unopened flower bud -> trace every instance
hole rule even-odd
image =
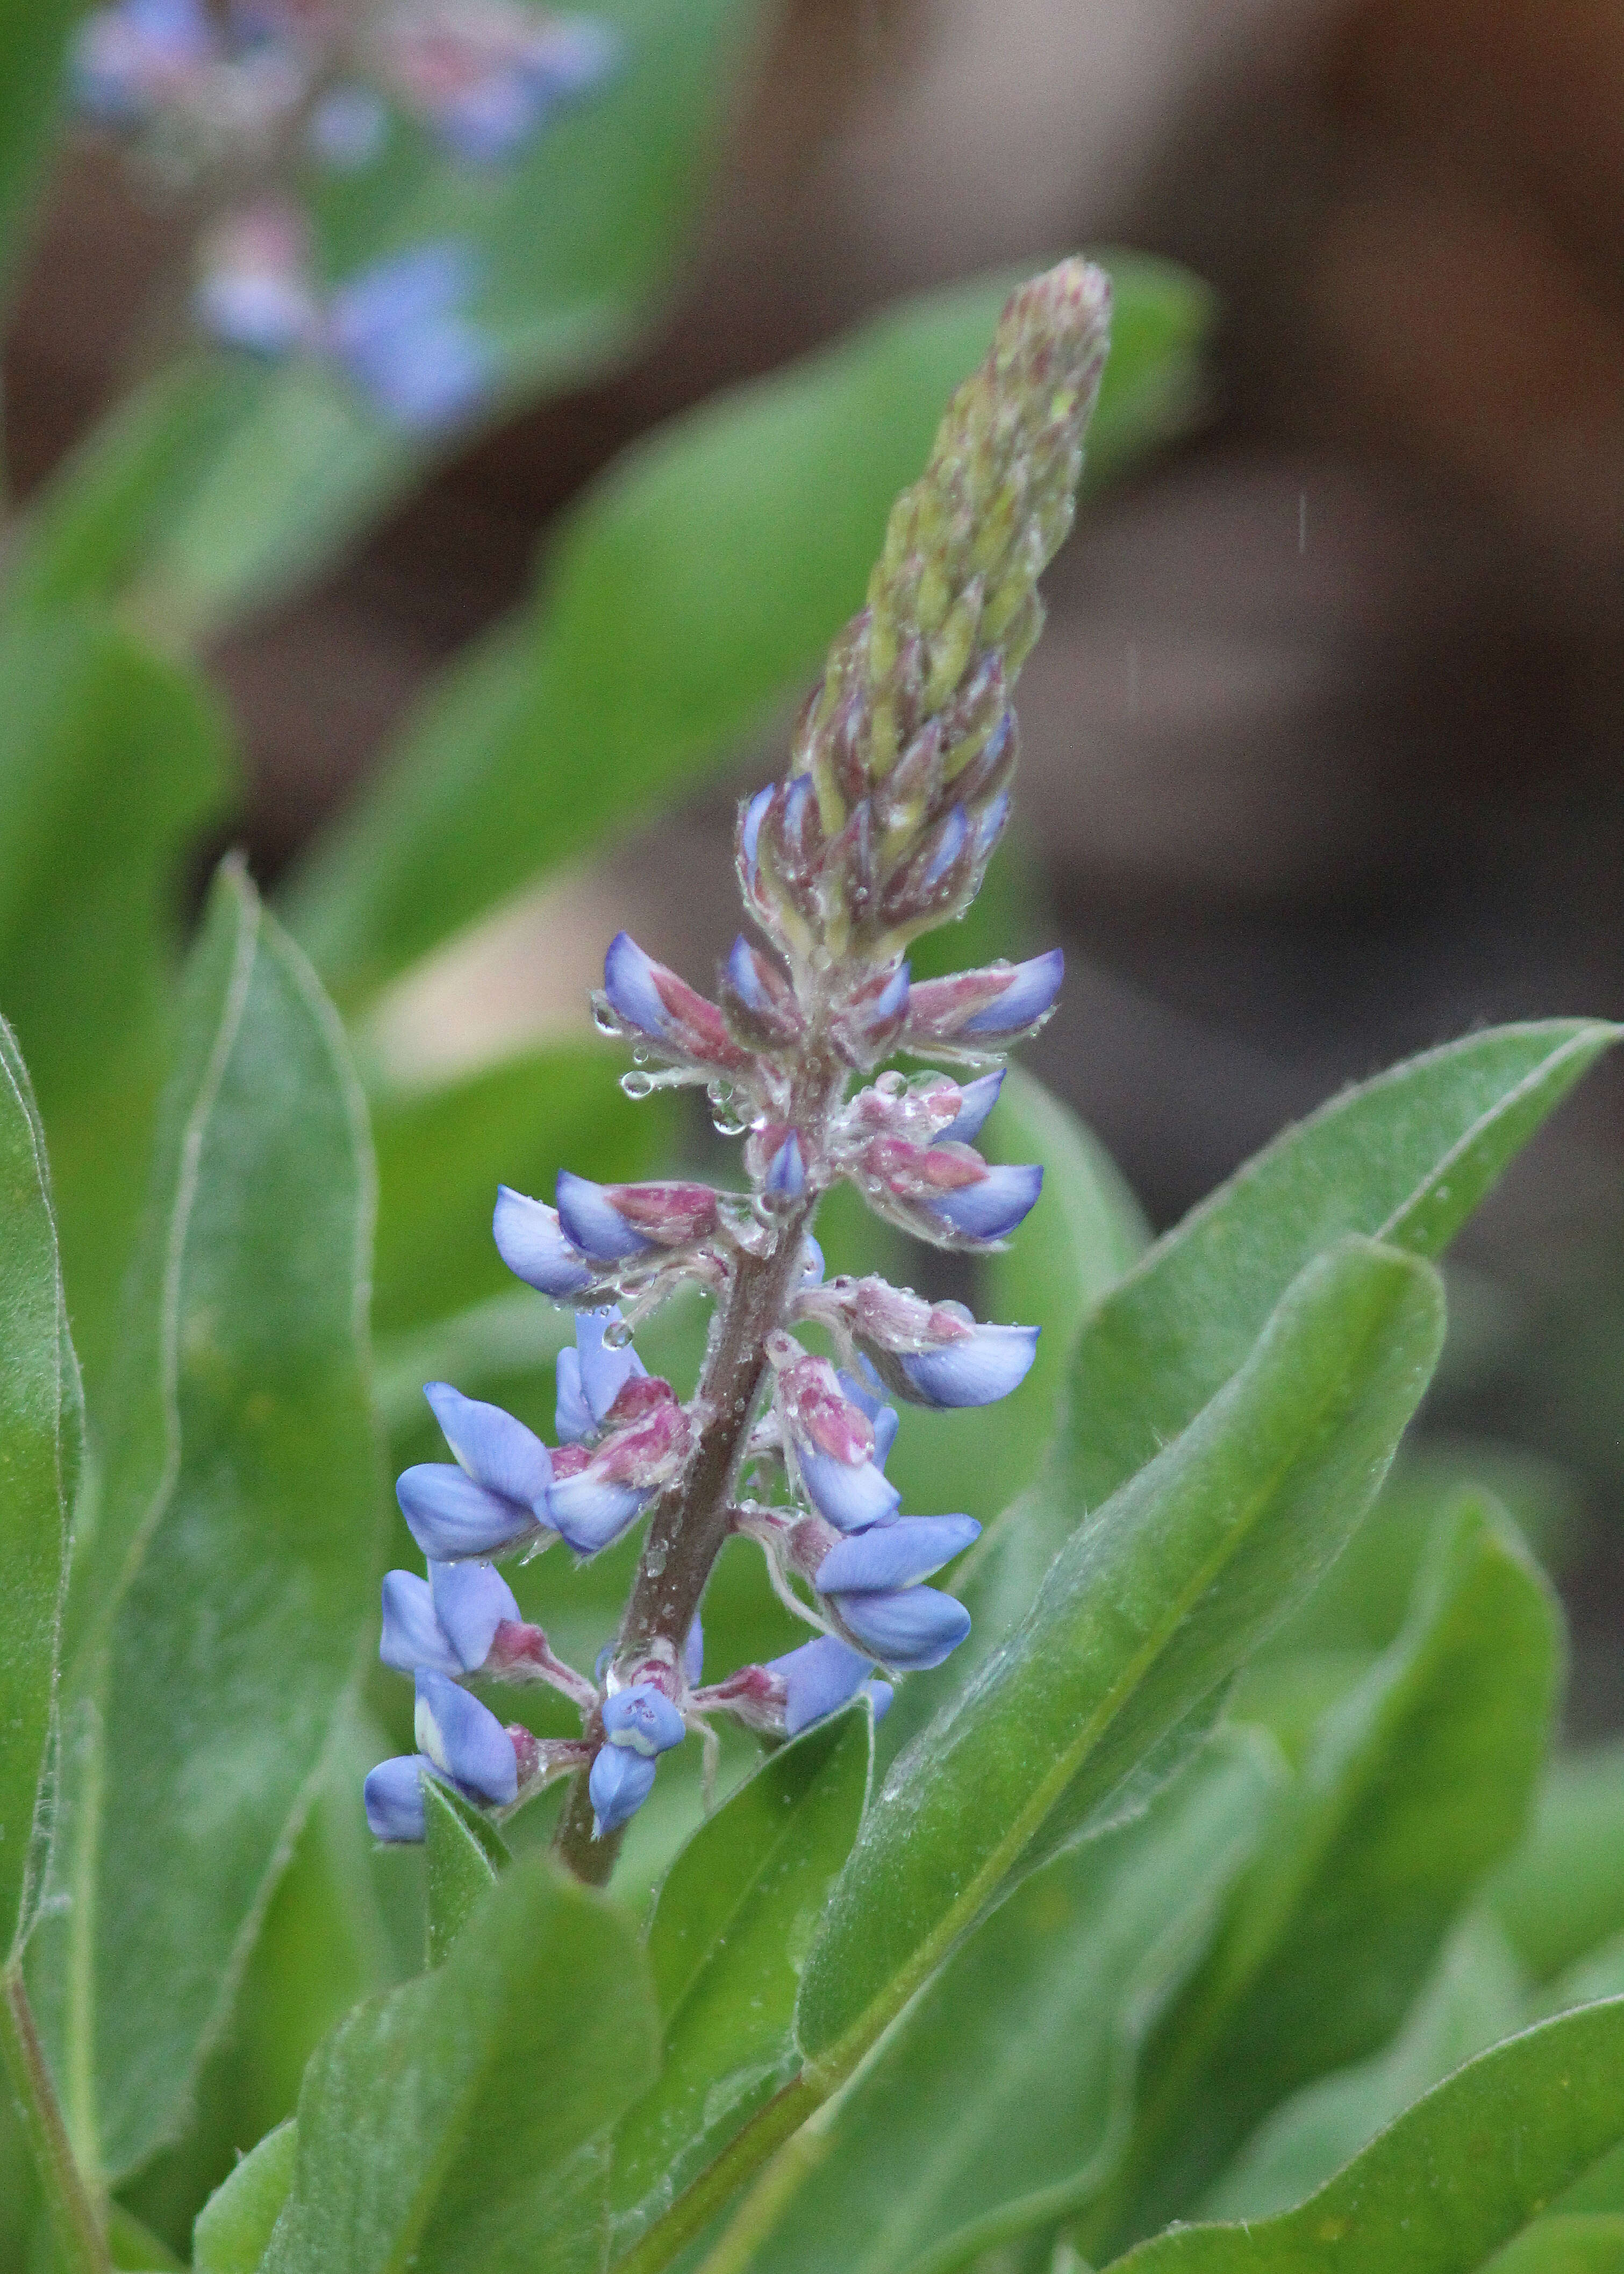
[[[720,1008],[694,990],[675,973],[649,956],[625,931],[617,934],[605,956],[603,997],[620,1025],[677,1063],[735,1072],[749,1064],[749,1052],[733,1038]]]
[[[508,1269],[526,1284],[557,1300],[566,1300],[590,1285],[594,1274],[584,1255],[566,1237],[557,1210],[501,1185],[492,1223],[496,1248]]]
[[[963,1044],[972,1049],[996,1050],[1036,1031],[1053,1009],[1064,976],[1064,952],[1056,949],[1018,965],[1001,963],[921,984],[911,991],[902,1046],[928,1052],[944,1045]]]

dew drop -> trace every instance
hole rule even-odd
[[[643,1557],[643,1567],[650,1576],[658,1577],[664,1570],[667,1559],[667,1547],[663,1542],[652,1542],[646,1549]]]
[[[646,1064],[648,1056],[647,1050],[639,1046],[633,1049],[631,1054],[634,1065],[641,1066]]]
[[[645,1072],[633,1071],[621,1075],[619,1085],[626,1096],[634,1101],[640,1101],[652,1094],[657,1086],[655,1078]]]
[[[594,1004],[592,1015],[594,1024],[599,1033],[607,1036],[617,1036],[621,1031],[619,1020],[613,1010],[605,1003]]]
[[[629,1347],[634,1338],[635,1328],[628,1322],[622,1319],[611,1321],[605,1329],[603,1339],[605,1346],[617,1351]]]

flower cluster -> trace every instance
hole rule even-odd
[[[965,1606],[929,1582],[977,1537],[969,1517],[905,1515],[886,1469],[902,1403],[924,1408],[981,1407],[1017,1389],[1034,1359],[1036,1329],[980,1322],[958,1301],[930,1301],[876,1277],[829,1276],[810,1226],[821,1194],[845,1179],[883,1217],[936,1246],[981,1254],[1006,1239],[1038,1199],[1041,1169],[989,1164],[975,1144],[1000,1093],[1002,1054],[1049,1017],[1063,976],[1059,953],[914,984],[905,952],[913,937],[968,905],[1006,817],[1016,737],[1008,690],[1040,621],[1034,580],[1064,532],[1105,346],[1109,288],[1099,270],[1070,260],[1013,297],[986,362],[950,405],[924,478],[897,505],[865,608],[841,636],[798,728],[789,776],[741,809],[735,859],[756,936],[737,940],[707,998],[621,933],[608,948],[597,1021],[633,1045],[632,1096],[672,1081],[705,1085],[719,1119],[742,1137],[746,1191],[688,1181],[605,1185],[563,1173],[551,1205],[504,1188],[493,1216],[498,1251],[521,1281],[575,1313],[575,1343],[558,1362],[555,1444],[442,1382],[426,1392],[454,1460],[408,1469],[397,1494],[429,1577],[394,1572],[385,1584],[384,1660],[416,1677],[417,1754],[384,1763],[367,1781],[368,1816],[380,1837],[421,1837],[425,1772],[500,1811],[567,1773],[578,1778],[560,1826],[560,1850],[587,1877],[607,1871],[614,1834],[650,1791],[659,1756],[695,1732],[713,1758],[717,1715],[782,1739],[864,1692],[883,1713],[897,1676],[937,1667],[969,1631]],[[492,1560],[553,1545],[592,1556],[642,1521],[648,1531],[628,1608],[591,1679],[562,1663],[519,1611]],[[717,1554],[735,1535],[758,1544],[781,1600],[818,1632],[797,1650],[703,1683],[699,1607]],[[635,1327],[681,1284],[705,1290],[716,1310],[697,1392],[685,1402],[636,1357]],[[580,1707],[582,1736],[548,1743],[498,1719],[460,1686],[468,1679],[546,1681]],[[884,1060],[943,1061],[909,1076]]]
[[[383,415],[405,428],[431,429],[462,421],[489,399],[497,380],[495,350],[469,312],[481,282],[473,245],[462,239],[420,241],[330,286],[322,281],[311,220],[295,189],[302,169],[356,176],[381,163],[402,136],[419,135],[466,167],[488,169],[521,156],[561,111],[601,84],[617,62],[616,36],[598,19],[546,13],[511,0],[394,0],[349,11],[334,0],[232,0],[218,12],[201,0],[112,0],[86,17],[74,50],[74,87],[82,116],[126,139],[161,175],[181,180],[231,171],[235,200],[199,239],[193,310],[203,330],[227,345],[265,358],[320,356],[343,371]]]

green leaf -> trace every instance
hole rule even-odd
[[[604,2130],[651,2081],[659,2037],[648,1963],[633,1929],[617,1908],[533,1857],[503,1873],[447,1962],[430,1974],[356,2010],[313,2059],[300,2097],[295,2185],[265,2261],[266,2274],[401,2274],[414,2264],[440,2274],[590,2274],[600,2266],[605,2220]]]
[[[292,2186],[297,2141],[297,2121],[290,2118],[258,2142],[211,2197],[199,2215],[193,2233],[195,2274],[255,2274]]]
[[[1119,2150],[1131,2107],[1138,2041],[1206,1942],[1227,1886],[1250,1851],[1280,1771],[1271,1748],[1252,1733],[1230,1732],[1201,1755],[1132,1824],[1105,1833],[1044,1867],[967,1939],[851,2090],[816,2120],[817,2143],[808,2181],[782,2208],[770,2242],[750,2259],[752,2274],[941,2274],[1032,2226],[1057,2222],[1085,2200]]]
[[[67,1338],[44,1137],[23,1063],[10,1028],[0,1020],[0,1946],[14,1956],[33,1924],[46,1827],[41,1809],[52,1733],[57,1640],[68,1517],[66,1480],[77,1462],[74,1358]]]
[[[982,1538],[961,1568],[960,1592],[976,1621],[969,1642],[955,1657],[950,1679],[960,1688],[1025,1610],[1049,1562],[1076,1525],[1177,1435],[1238,1366],[1294,1274],[1346,1232],[1364,1233],[1421,1256],[1439,1255],[1503,1171],[1620,1030],[1597,1020],[1559,1020],[1495,1029],[1425,1054],[1344,1093],[1278,1138],[1154,1246],[1086,1321],[1068,1376],[1070,1416],[1036,1484]]]
[[[1136,2138],[1125,2167],[1082,2239],[1116,2247],[1187,2212],[1267,2111],[1308,2082],[1372,2052],[1397,2029],[1465,1897],[1520,1835],[1545,1748],[1560,1667],[1560,1639],[1551,1593],[1507,1519],[1482,1503],[1464,1502],[1422,1574],[1408,1625],[1361,1683],[1327,1713],[1306,1764],[1234,1899],[1214,1952],[1162,2022],[1147,2052]]]
[[[224,729],[215,705],[199,682],[145,651],[122,632],[87,617],[13,615],[0,631],[0,998],[29,1062],[52,1150],[66,1284],[77,1340],[94,1382],[110,1343],[119,1290],[141,1198],[147,1135],[162,1079],[172,972],[177,955],[183,861],[205,818],[218,811],[230,776]]]
[[[120,2274],[180,2274],[184,2263],[124,2205],[115,2201],[108,2207],[107,2238],[110,2255]]]
[[[1494,2260],[1494,2274],[1624,2274],[1624,2218],[1613,2213],[1546,2218],[1534,2223]]]
[[[1259,2220],[1300,2203],[1425,2092],[1478,2052],[1515,2033],[1530,2019],[1526,1981],[1501,1931],[1480,1911],[1469,1914],[1450,1939],[1437,1969],[1393,2043],[1370,2059],[1307,2086],[1272,2112],[1198,2207],[1202,2219]]]
[[[1245,1365],[1177,1439],[1068,1540],[1022,1625],[969,1693],[944,1713],[896,1765],[868,1814],[806,1969],[797,2023],[816,2071],[838,2081],[1011,1879],[1078,1834],[1156,1748],[1197,1714],[1341,1547],[1369,1502],[1430,1374],[1441,1337],[1441,1300],[1434,1274],[1395,1251],[1350,1239],[1308,1268],[1289,1291]]]
[[[343,998],[372,989],[539,870],[581,854],[681,794],[816,669],[826,642],[861,601],[894,494],[916,476],[949,394],[982,355],[1014,276],[1004,274],[908,302],[833,348],[681,416],[627,451],[590,488],[547,553],[537,614],[510,620],[462,661],[408,728],[403,747],[292,884],[288,921]],[[1187,364],[1206,305],[1183,273],[1158,264],[1123,263],[1116,277],[1124,312],[1143,296],[1177,311],[1164,353]],[[1116,386],[1152,384],[1153,355],[1120,382],[1109,365],[1098,418],[1105,418]]]
[[[1308,2202],[1283,2217],[1246,2226],[1189,2226],[1154,2238],[1116,2263],[1116,2274],[1472,2274],[1528,2228],[1550,2200],[1624,2135],[1624,2111],[1617,2084],[1624,2061],[1624,1999],[1587,2007],[1527,2032],[1476,2059],[1424,2098]]]
[[[455,1084],[424,1092],[375,1091],[372,1102],[380,1187],[372,1321],[379,1334],[403,1331],[513,1290],[515,1283],[494,1250],[491,1226],[499,1181],[536,1196],[551,1196],[559,1170],[587,1162],[600,1182],[632,1181],[651,1175],[674,1147],[677,1119],[669,1099],[654,1096],[632,1110],[618,1088],[625,1053],[584,1045],[549,1050],[496,1066]]]
[[[61,1859],[65,1909],[41,1954],[55,2048],[81,2152],[111,2178],[128,2172],[181,2125],[197,2066],[219,2025],[316,1784],[335,1716],[356,1680],[370,1623],[381,1499],[368,1400],[365,1307],[373,1185],[364,1107],[335,1020],[300,957],[264,915],[240,870],[222,870],[188,975],[178,1063],[164,1101],[147,1231],[134,1271],[96,1516],[77,1542],[69,1600],[64,1773],[69,1818]]]
[[[25,243],[35,196],[61,113],[66,48],[80,11],[79,0],[0,0],[0,305],[12,282]]]
[[[482,280],[468,310],[492,349],[497,374],[492,419],[538,395],[578,384],[625,350],[653,312],[658,293],[690,229],[759,9],[756,0],[603,0],[598,11],[624,34],[625,61],[616,76],[508,166],[482,169],[446,160],[430,138],[397,121],[382,164],[343,178],[311,169],[299,187],[316,225],[318,267],[339,279],[415,244],[455,238],[473,247]],[[192,644],[315,573],[363,525],[418,481],[428,461],[469,437],[428,438],[393,422],[334,365],[306,357],[270,366],[253,358],[199,350],[159,380],[50,486],[34,516],[19,570],[24,590],[124,597],[132,619]]]
[[[487,1889],[511,1858],[499,1834],[477,1811],[434,1778],[422,1777],[425,1817],[428,1965],[438,1966],[447,1955]]]
[[[1486,1899],[1535,1981],[1545,1981],[1624,1930],[1624,1742],[1616,1741],[1553,1761],[1542,1786],[1526,1839],[1492,1882]]]
[[[682,1849],[660,1892],[648,1940],[664,2039],[659,2081],[620,2124],[614,2140],[612,2198],[616,2253],[628,2249],[801,2066],[793,2024],[800,1970],[833,1882],[850,1849],[867,1797],[872,1751],[871,1716],[866,1706],[811,1729],[766,1761]]]

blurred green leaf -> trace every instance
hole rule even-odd
[[[907,302],[838,345],[678,418],[628,450],[589,491],[546,553],[538,610],[504,623],[458,666],[408,728],[403,747],[291,884],[288,921],[342,998],[366,992],[541,870],[585,851],[679,797],[815,670],[826,642],[860,602],[894,495],[918,474],[948,395],[982,356],[1014,276],[1003,274]],[[1119,309],[1154,300],[1156,346],[1138,361],[1109,364],[1098,420],[1127,418],[1117,397],[1156,384],[1165,358],[1189,364],[1206,319],[1206,297],[1181,270],[1128,260],[1117,269]]]
[[[1157,1243],[1085,1321],[1067,1382],[1070,1425],[1060,1433],[1035,1486],[1006,1510],[964,1562],[956,1586],[975,1617],[971,1637],[947,1672],[955,1690],[970,1683],[981,1660],[1023,1614],[1051,1559],[1079,1520],[1155,1456],[1237,1367],[1294,1273],[1345,1232],[1360,1232],[1427,1257],[1440,1254],[1507,1165],[1620,1030],[1604,1022],[1567,1020],[1495,1029],[1425,1054],[1342,1094],[1278,1138]]]
[[[58,1199],[64,1266],[76,1338],[94,1382],[108,1352],[146,1170],[146,1145],[162,1078],[170,983],[177,955],[184,856],[206,818],[219,809],[231,776],[222,719],[199,682],[146,652],[125,635],[90,617],[12,615],[0,632],[0,1000],[28,1058],[50,1145]]]
[[[1252,1734],[1231,1732],[1201,1754],[1134,1823],[1101,1834],[1038,1871],[960,1948],[853,2087],[814,2121],[818,2138],[806,2183],[781,2206],[771,2240],[749,2260],[753,2274],[939,2274],[1041,2221],[1057,2222],[1086,2198],[1120,2150],[1131,2105],[1138,2043],[1209,1936],[1226,1888],[1250,1852],[1280,1772],[1269,1747]]]
[[[1136,2136],[1127,2164],[1083,2236],[1116,2248],[1189,2210],[1267,2112],[1306,2082],[1373,2052],[1397,2029],[1465,1897],[1521,1833],[1547,1741],[1561,1661],[1557,1613],[1548,1588],[1507,1520],[1481,1502],[1465,1502],[1434,1547],[1404,1630],[1356,1690],[1332,1706],[1255,1861],[1236,1890],[1223,1931],[1207,1961],[1161,2024],[1146,2053]]]
[[[801,1967],[832,1884],[851,1849],[867,1796],[872,1751],[871,1719],[866,1705],[808,1731],[766,1762],[684,1847],[660,1891],[648,1939],[664,2037],[659,2080],[616,2127],[611,2198],[616,2254],[628,2248],[765,2102],[793,2079],[801,2063],[793,2025]]]
[[[1624,1929],[1624,1741],[1615,1741],[1553,1761],[1541,1787],[1526,1838],[1492,1881],[1486,1895],[1489,1905],[1535,1981],[1546,1981]]]
[[[1527,2229],[1553,2197],[1624,2135],[1624,2112],[1617,2084],[1624,2062],[1623,1999],[1594,2006],[1537,2028],[1478,2057],[1425,2097],[1305,2204],[1283,2217],[1244,2226],[1188,2226],[1155,2237],[1115,2263],[1115,2274],[1474,2274]]]
[[[650,1175],[674,1145],[675,1120],[671,1099],[651,1096],[633,1110],[618,1088],[625,1053],[586,1045],[557,1048],[498,1065],[456,1084],[422,1092],[374,1090],[372,1103],[379,1167],[379,1227],[373,1305],[374,1330],[386,1334],[440,1319],[515,1286],[493,1247],[491,1224],[499,1181],[538,1197],[550,1197],[559,1170],[587,1162],[598,1181],[630,1181]]]
[[[240,870],[225,867],[189,968],[178,1062],[163,1104],[147,1231],[133,1276],[95,1517],[77,1539],[68,1602],[64,1766],[68,1823],[59,1857],[66,1912],[35,1940],[54,2045],[81,2154],[112,2179],[130,2172],[181,2126],[201,2054],[228,2012],[234,1986],[312,1795],[336,1712],[354,1681],[371,1616],[380,1494],[367,1395],[365,1305],[373,1186],[364,1106],[336,1022],[304,962],[265,915]]]
[[[536,1858],[518,1862],[489,1889],[477,1916],[442,1967],[353,2013],[313,2059],[300,2097],[295,2184],[265,2260],[265,2274],[391,2274],[417,2264],[440,2274],[598,2274],[605,2232],[607,2167],[603,2133],[653,2077],[659,2031],[647,1962],[635,1932],[619,1909]]]
[[[1357,2066],[1322,2078],[1282,2103],[1259,2128],[1197,2208],[1203,2220],[1262,2219],[1303,2202],[1416,2100],[1475,2055],[1520,2029],[1528,2019],[1527,1983],[1502,1932],[1480,1912],[1473,1912],[1453,1934],[1436,1970],[1391,2045]]]
[[[210,2198],[198,2218],[193,2233],[195,2274],[255,2274],[292,2185],[297,2142],[297,2121],[290,2118],[257,2143]]]
[[[474,1809],[435,1779],[423,1779],[426,1842],[427,1962],[437,1967],[447,1956],[485,1893],[511,1857],[498,1832]]]
[[[1624,2215],[1570,2215],[1538,2219],[1493,2261],[1493,2274],[1624,2274]]]
[[[412,245],[454,238],[471,245],[483,275],[469,312],[489,338],[500,373],[492,415],[583,380],[626,350],[647,320],[695,215],[748,38],[762,11],[756,0],[603,0],[598,11],[623,33],[625,65],[599,93],[552,125],[519,162],[492,169],[460,165],[399,120],[383,167],[342,178],[312,174],[301,186],[317,222],[320,264],[335,282]],[[19,591],[123,598],[132,617],[169,644],[194,643],[317,572],[357,530],[409,489],[451,440],[411,433],[389,419],[335,367],[307,357],[279,365],[199,349],[121,410],[51,483],[31,515],[16,573]]]
[[[797,2029],[814,2069],[837,2082],[1011,1879],[1078,1835],[1142,1761],[1203,1706],[1340,1547],[1372,1497],[1431,1371],[1441,1337],[1440,1291],[1427,1269],[1391,1250],[1349,1239],[1296,1280],[1244,1367],[1172,1444],[1069,1539],[1025,1621],[971,1692],[946,1709],[896,1765],[867,1817],[803,1979]]]
[[[81,8],[80,0],[0,0],[0,307],[9,294],[25,245],[37,192],[61,115],[66,49]]]
[[[16,1955],[32,1926],[48,1829],[41,1806],[52,1736],[60,1603],[66,1554],[70,1479],[77,1465],[78,1413],[73,1353],[67,1334],[44,1136],[26,1070],[11,1030],[0,1018],[0,1958]]]
[[[186,2263],[119,2202],[115,2202],[108,2207],[108,2245],[115,2266],[123,2274],[178,2274]]]

